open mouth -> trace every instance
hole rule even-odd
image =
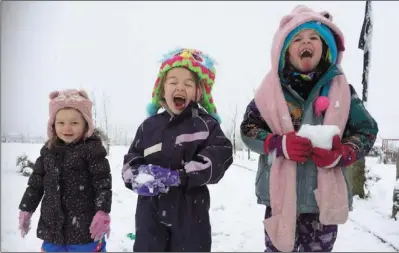
[[[69,137],[73,137],[73,134],[63,134],[64,136]]]
[[[312,50],[308,49],[303,49],[300,53],[300,57],[301,59],[308,58],[312,58],[313,54]]]
[[[186,98],[180,95],[177,95],[173,97],[173,101],[176,108],[176,109],[181,110],[185,108],[186,102]]]

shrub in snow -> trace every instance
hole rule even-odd
[[[397,160],[398,154],[399,151],[394,149],[388,149],[384,151],[383,151],[381,155],[380,156],[380,160],[381,160],[383,164],[395,164]]]
[[[381,156],[383,152],[381,147],[377,146],[373,146],[367,155],[367,156],[372,157],[381,157]]]
[[[32,172],[34,167],[34,163],[31,162],[28,158],[26,154],[24,154],[22,155],[17,157],[16,165],[18,168],[18,173],[19,173],[24,176],[30,176]]]
[[[366,167],[365,170],[365,176],[366,180],[364,184],[365,198],[365,199],[370,198],[371,192],[370,194],[370,189],[371,189],[373,185],[381,180],[381,177],[376,174],[370,167]]]
[[[107,153],[107,155],[109,155],[110,145],[110,140],[106,133],[100,128],[99,129],[98,127],[94,129],[93,135],[95,135],[99,137],[100,137],[100,140],[101,138],[103,144],[106,149]]]

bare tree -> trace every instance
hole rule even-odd
[[[92,113],[93,123],[96,128],[97,125],[97,112],[96,97],[94,91],[91,92],[92,109]]]
[[[250,148],[247,147],[247,159],[250,160],[251,158],[251,152]],[[250,98],[251,101],[255,96],[256,90],[255,88],[252,90],[253,94],[253,98]]]
[[[105,135],[109,137],[109,117],[109,97],[103,91],[102,104],[102,111],[103,109],[102,116],[103,122]],[[110,146],[110,140],[108,137],[108,139],[105,144],[106,144],[106,149],[108,154],[109,154]]]
[[[238,106],[237,103],[232,111],[231,122],[232,122],[230,134],[231,139],[233,146],[233,150],[234,156],[236,153],[236,128],[237,118],[238,110]]]
[[[397,156],[396,165],[396,183],[393,192],[393,199],[392,214],[392,218],[396,220],[397,220],[396,216],[399,211],[399,150],[396,155]]]
[[[128,132],[127,131],[123,131],[123,138],[122,136],[123,142],[122,142],[124,146],[129,145]]]

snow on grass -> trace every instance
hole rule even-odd
[[[246,160],[247,153],[237,152],[235,163],[228,171],[219,184],[209,186],[211,195],[211,208],[210,212],[212,227],[213,244],[212,251],[259,252],[264,250],[263,220],[265,207],[256,203],[255,190],[255,174],[257,167],[257,155],[251,153],[252,161]],[[392,205],[392,193],[395,181],[394,172],[394,166],[376,164],[372,164],[372,172],[380,176],[381,180],[371,185],[371,197],[368,201],[360,200],[355,200],[355,209],[350,216],[352,220],[339,227],[338,239],[333,251],[378,251],[391,252],[395,251],[389,244],[381,242],[373,233],[383,238],[396,247],[399,242],[399,223],[388,218]],[[28,178],[16,173],[15,158],[24,152],[34,161],[38,155],[42,145],[33,144],[1,143],[1,171],[2,175],[1,192],[2,201],[1,210],[1,252],[31,252],[40,250],[41,240],[36,238],[36,231],[40,209],[40,205],[32,219],[32,228],[27,237],[21,239],[18,227],[18,205],[26,186]],[[137,195],[124,187],[121,177],[123,156],[129,147],[113,146],[109,158],[113,175],[113,197],[111,235],[107,245],[107,251],[114,252],[131,252],[133,243],[131,239],[127,238],[127,234],[134,231],[134,218]]]

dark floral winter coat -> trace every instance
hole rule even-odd
[[[40,156],[36,161],[34,169],[28,181],[28,186],[19,205],[20,210],[34,213],[41,200],[40,218],[37,230],[37,238],[56,244],[81,244],[93,242],[91,238],[89,229],[93,217],[97,211],[101,210],[107,213],[111,212],[112,192],[112,182],[109,163],[106,157],[106,151],[100,139],[94,136],[88,139],[69,145],[59,142],[50,150],[45,145],[40,152]]]

